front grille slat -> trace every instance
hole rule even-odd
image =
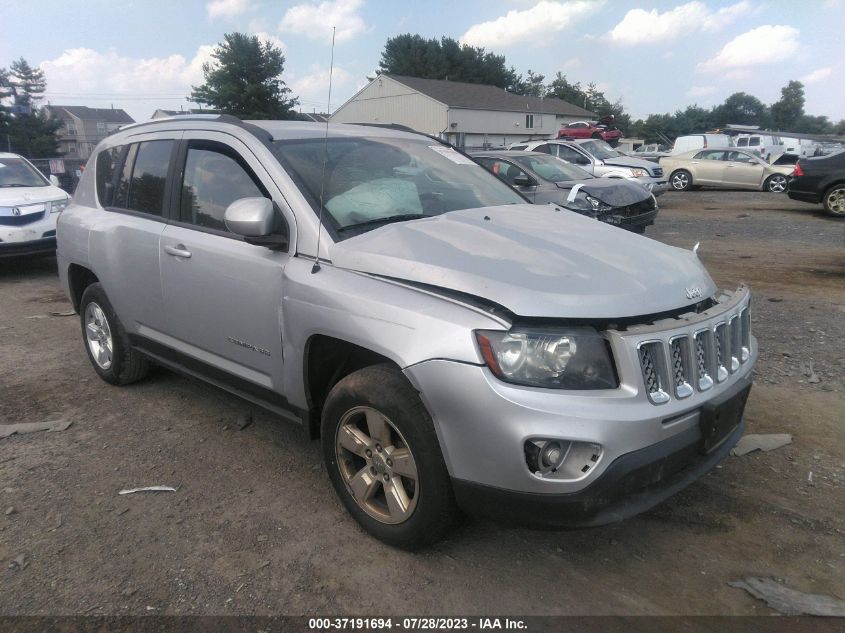
[[[671,331],[673,335],[639,342],[637,346],[638,359],[648,399],[654,404],[662,404],[674,398],[679,400],[693,396],[697,392],[706,392],[716,385],[728,381],[732,374],[737,373],[742,365],[751,359],[750,308],[746,305],[732,310],[718,321],[711,322],[700,329],[686,332]]]

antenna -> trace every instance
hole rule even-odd
[[[336,27],[332,26],[332,39],[330,69],[328,98],[325,127],[324,144],[324,151],[321,180],[320,203],[320,207],[318,217],[318,234],[316,258],[311,273],[314,274],[320,270],[320,248],[321,238],[323,230],[322,219],[324,204],[325,175],[327,159],[327,145],[332,86],[333,66]]]

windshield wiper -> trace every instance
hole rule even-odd
[[[416,213],[414,214],[400,214],[371,219],[366,221],[345,225],[338,228],[338,232],[346,231],[350,229],[404,221],[432,217],[429,215]]]
[[[0,187],[25,187],[34,186],[21,183],[12,183],[10,184],[4,184],[0,185]],[[39,185],[34,185],[37,186]]]

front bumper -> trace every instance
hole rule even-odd
[[[648,190],[656,197],[660,196],[668,190],[668,181],[664,178],[648,178],[646,179],[638,179],[646,188]]]
[[[0,242],[0,258],[7,258],[32,255],[53,253],[56,249],[56,237],[54,235],[30,241],[20,242]]]
[[[748,307],[749,296],[746,288],[721,296],[718,304],[709,310],[649,325],[607,332],[621,383],[617,389],[590,391],[563,391],[519,386],[498,380],[487,367],[444,360],[431,360],[406,368],[405,373],[419,392],[433,420],[447,467],[468,511],[477,511],[471,502],[474,493],[490,492],[494,496],[528,495],[534,501],[562,507],[585,502],[570,495],[583,494],[609,503],[614,500],[603,492],[605,477],[633,458],[625,457],[643,450],[656,451],[658,461],[669,454],[664,448],[680,442],[683,448],[699,442],[703,408],[750,384],[753,366],[758,353],[756,340],[750,336],[746,357],[720,381],[682,396],[672,395],[658,405],[651,401],[640,364],[639,345],[672,340],[723,325]],[[530,471],[525,458],[525,442],[539,438],[599,446],[596,458],[578,468],[578,476],[566,475],[544,476]],[[682,487],[720,460],[712,456],[685,466],[698,474],[683,483]],[[661,488],[667,495],[654,497],[656,503],[680,488],[666,478]],[[666,469],[657,469],[661,481],[671,473]],[[586,506],[598,513],[597,503],[590,501]],[[623,497],[632,494],[623,487]],[[646,487],[651,488],[655,482],[647,481]],[[563,495],[558,502],[551,498]]]

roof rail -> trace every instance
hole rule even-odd
[[[265,129],[250,123],[244,121],[235,116],[228,114],[187,114],[183,115],[177,115],[144,121],[119,127],[119,131],[141,127],[158,123],[178,121],[212,121],[234,125],[243,129],[249,132],[266,144],[274,140],[271,134]]]

